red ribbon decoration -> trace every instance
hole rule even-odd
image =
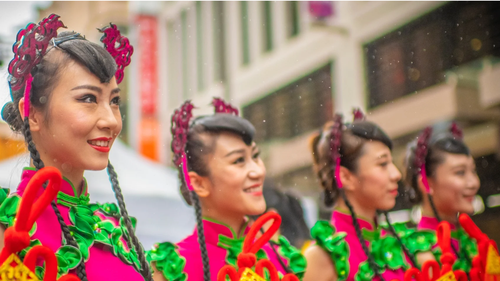
[[[267,269],[271,281],[280,281],[278,273],[274,265],[269,260],[265,259],[257,261],[255,255],[271,238],[279,229],[281,222],[281,217],[276,212],[268,212],[257,219],[250,229],[244,241],[242,253],[239,254],[237,260],[238,270],[229,265],[226,265],[220,269],[217,277],[217,281],[225,281],[227,276],[232,281],[239,281],[243,273],[247,269],[252,269],[255,265],[255,273],[262,277],[264,276],[264,269]],[[257,234],[266,223],[272,220],[273,222],[271,227],[265,231],[263,235],[259,239],[255,240]],[[299,281],[298,277],[292,274],[286,274],[281,281]]]
[[[37,171],[33,177],[31,178],[23,195],[16,218],[14,226],[7,228],[4,234],[4,247],[0,254],[0,265],[4,263],[11,255],[19,252],[26,248],[30,245],[30,237],[29,232],[40,215],[56,197],[60,189],[62,178],[61,172],[53,167],[46,167]],[[38,245],[29,250],[25,257],[24,264],[31,272],[35,272],[35,266],[38,259],[42,258],[46,265],[43,281],[55,281],[57,277],[57,260],[55,255],[49,247]],[[58,281],[79,281],[80,279],[74,275],[69,274],[61,277]],[[36,200],[37,193],[47,180],[48,184],[41,196]]]

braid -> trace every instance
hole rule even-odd
[[[34,165],[37,170],[41,169],[45,166],[37,150],[32,138],[29,122],[29,118],[24,118],[24,129],[23,131],[30,155]],[[76,241],[71,234],[69,228],[65,222],[55,202],[51,201],[51,206],[55,213],[58,221],[60,225],[63,236],[67,244],[76,248],[79,249],[78,245]],[[85,265],[83,260],[79,263],[76,270],[78,276],[81,281],[87,281]]]
[[[413,267],[417,267],[417,264],[414,255],[411,254],[408,249],[404,244],[399,236],[396,232],[391,222],[387,211],[385,211],[383,212],[386,219],[386,221],[389,227],[389,229],[396,238],[401,246],[404,252],[410,260],[411,264],[412,262]]]
[[[127,211],[124,200],[118,180],[117,175],[113,167],[109,161],[108,162],[107,169],[114,193],[119,206],[121,217],[122,217],[129,235],[129,239],[131,240],[133,247],[136,250],[140,264],[140,268],[141,274],[145,280],[149,281],[153,281],[150,268],[145,256],[143,248],[135,234],[133,226],[130,218]]]
[[[366,247],[366,242],[362,235],[360,227],[358,223],[356,215],[352,206],[348,200],[344,190],[343,189],[341,193],[343,198],[343,199],[351,214],[352,219],[355,229],[357,237],[367,258],[368,263],[370,267],[374,272],[376,276],[377,276],[381,279],[379,280],[385,281],[385,280],[380,273],[378,269],[378,266],[371,255],[367,246]]]
[[[210,269],[208,253],[206,247],[204,231],[201,211],[201,207],[198,195],[193,191],[191,193],[191,198],[195,211],[196,220],[197,226],[198,242],[200,246],[201,254],[203,265],[204,281],[211,281],[210,274]]]

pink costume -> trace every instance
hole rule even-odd
[[[62,247],[62,231],[54,211],[51,206],[47,207],[36,221],[35,226],[30,233],[32,243],[30,247],[41,243],[55,252],[59,262],[59,275],[66,272],[74,273],[74,269],[83,257],[85,261],[87,277],[89,281],[130,280],[144,280],[135,268],[138,263],[136,253],[129,251],[123,238],[126,228],[118,223],[119,213],[116,204],[89,204],[89,195],[85,181],[81,195],[77,196],[75,188],[65,177],[61,183],[61,188],[57,198],[57,206],[70,230],[78,243],[79,249],[68,246]],[[31,168],[25,168],[22,174],[21,182],[18,187],[17,192],[8,197],[0,196],[0,222],[5,226],[12,226],[19,202],[31,177],[37,172]],[[3,188],[3,196],[8,192]],[[37,197],[43,193],[41,189]]]

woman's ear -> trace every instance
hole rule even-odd
[[[202,198],[207,197],[210,195],[210,190],[211,192],[209,181],[207,177],[200,176],[200,175],[193,171],[191,171],[187,174],[190,178],[191,184],[193,188],[195,193],[200,197]]]
[[[423,182],[423,178],[422,175],[419,174],[417,180],[417,184],[419,189],[422,194],[427,194],[426,188]],[[430,195],[432,195],[434,194],[433,185],[434,187],[433,181],[431,178],[427,177],[427,181],[429,185],[429,191]]]
[[[40,130],[41,116],[38,111],[36,111],[30,104],[30,112],[29,116],[30,130],[34,132]],[[18,109],[23,120],[24,120],[24,107],[25,103],[24,98],[21,98],[18,104]]]
[[[354,191],[358,185],[358,180],[356,176],[348,169],[342,166],[340,166],[340,178],[344,189],[351,191]]]

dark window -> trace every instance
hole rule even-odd
[[[294,82],[243,108],[243,114],[255,127],[257,132],[256,141],[262,141],[274,139],[283,139],[293,137],[321,127],[325,122],[333,117],[333,109],[331,73],[331,64],[328,65]]]
[[[218,82],[224,82],[225,80],[225,34],[224,30],[225,26],[224,13],[224,2],[216,1],[213,4],[213,16],[214,38],[214,69],[215,75],[214,79]]]
[[[488,55],[500,56],[500,2],[452,2],[370,43],[365,46],[369,88],[369,106],[374,107],[441,82],[445,80],[445,71]]]
[[[272,15],[272,3],[269,1],[263,1],[262,4],[262,11],[263,19],[262,23],[263,37],[263,49],[265,52],[270,51],[273,49],[273,36]]]
[[[289,37],[293,37],[299,34],[300,23],[299,20],[299,2],[295,1],[288,1],[286,2],[285,3],[286,7],[287,35]]]

